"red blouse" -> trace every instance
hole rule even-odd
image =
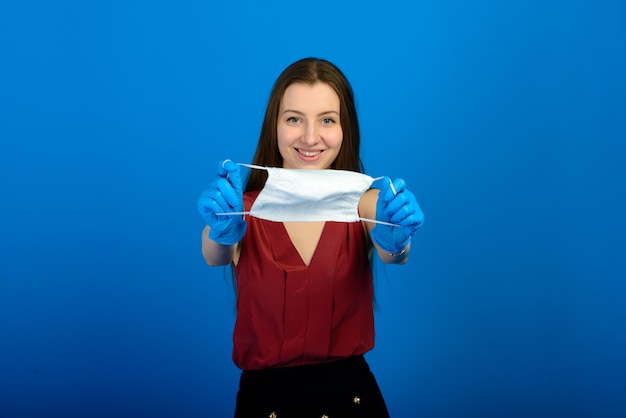
[[[282,222],[273,222],[247,216],[247,231],[241,243],[241,254],[236,267],[238,297],[237,302],[237,316],[233,338],[234,343],[233,360],[238,367],[244,370],[254,370],[325,362],[365,353],[374,347],[374,332],[372,275],[367,253],[366,237],[361,223],[326,222],[309,266],[305,265],[293,244]],[[248,212],[259,191],[244,195],[244,209]]]

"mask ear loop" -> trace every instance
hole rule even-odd
[[[267,172],[268,168],[268,167],[251,164],[241,163],[236,163],[240,166],[241,166],[253,169],[266,170]]]
[[[359,217],[360,222],[361,221],[379,224],[382,225],[394,227],[403,227],[400,225],[391,223],[383,221],[381,221],[373,219]]]
[[[397,192],[391,179],[389,177],[388,180],[389,178],[390,187],[395,197],[397,194]]]
[[[221,165],[222,169],[226,170],[225,168],[225,164],[230,161],[232,162],[232,160],[230,159],[225,159],[222,163]],[[226,175],[226,179],[230,178],[229,177],[229,173],[227,170]]]

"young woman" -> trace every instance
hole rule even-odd
[[[198,200],[198,209],[207,223],[202,235],[202,250],[207,263],[212,266],[232,264],[236,274],[237,296],[237,316],[234,333],[233,361],[242,371],[234,417],[331,417],[387,417],[388,411],[377,384],[363,356],[374,344],[373,294],[370,261],[374,250],[384,263],[405,263],[409,254],[411,237],[424,221],[421,209],[402,179],[379,181],[380,189],[372,188],[363,193],[358,204],[358,216],[399,226],[368,222],[275,222],[247,215],[223,215],[249,211],[267,180],[267,171],[251,170],[244,189],[238,165],[228,160],[220,163],[215,180]],[[329,61],[309,58],[292,63],[278,78],[271,93],[253,163],[257,166],[317,170],[333,169],[361,172],[359,125],[351,86],[342,72]]]

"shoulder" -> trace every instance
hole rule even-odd
[[[255,191],[250,191],[244,192],[243,197],[244,195],[244,199],[255,200],[258,195],[259,195],[260,191],[261,190],[253,190]]]
[[[249,212],[250,208],[258,196],[260,192],[259,190],[255,191],[246,192],[243,194],[244,204],[245,210]]]

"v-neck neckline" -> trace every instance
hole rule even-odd
[[[278,222],[280,225],[284,235],[286,239],[289,243],[289,252],[291,253],[291,257],[295,258],[299,261],[302,266],[308,269],[315,261],[320,251],[320,245],[322,242],[327,231],[329,223],[330,222],[326,221],[323,226],[318,240],[316,244],[308,264],[304,260],[290,236],[284,223],[282,222]]]
[[[286,271],[296,271],[301,270],[308,271],[315,270],[328,263],[332,263],[336,260],[339,249],[343,241],[341,237],[343,223],[330,221],[326,221],[319,240],[309,264],[305,264],[293,243],[282,222],[264,221],[263,223],[266,236],[275,262],[280,265]]]

